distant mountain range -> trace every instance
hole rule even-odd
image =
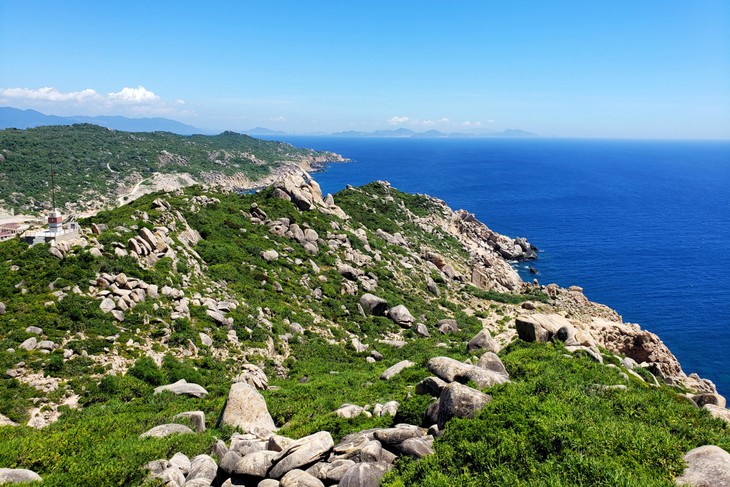
[[[120,116],[65,116],[47,115],[32,109],[23,110],[11,107],[0,107],[0,130],[8,128],[24,129],[42,126],[57,125],[70,125],[84,123],[92,124],[116,130],[134,132],[169,132],[181,135],[212,134],[217,132],[202,129],[167,118],[131,118]],[[537,134],[517,129],[509,129],[499,132],[482,132],[446,133],[435,130],[419,132],[404,128],[377,130],[369,132],[355,131],[336,132],[328,135],[347,137],[381,137],[404,138],[465,138],[488,137],[537,137]],[[240,133],[256,137],[272,137],[290,135],[286,132],[274,130],[263,127],[256,127]]]
[[[355,137],[382,137],[405,138],[466,138],[489,137],[536,137],[539,135],[527,131],[516,129],[509,129],[499,132],[473,132],[465,133],[461,132],[453,133],[446,133],[435,130],[431,130],[423,132],[416,132],[412,130],[403,128],[392,130],[378,130],[370,132],[350,131],[333,133],[332,136]]]
[[[183,135],[203,134],[208,132],[195,127],[174,120],[163,118],[129,118],[121,116],[72,116],[68,117],[51,115],[47,115],[31,109],[23,110],[10,107],[0,107],[0,129],[12,128],[23,129],[41,126],[58,125],[70,125],[84,123],[92,124],[116,130],[135,132],[148,132],[163,131]]]

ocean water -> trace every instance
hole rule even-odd
[[[623,316],[624,321],[634,322],[657,334],[678,357],[686,373],[695,372],[715,382],[720,392],[730,398],[730,142],[527,139],[396,139],[317,137],[290,137],[286,140],[296,145],[338,152],[353,160],[349,163],[331,165],[315,176],[325,193],[340,191],[346,184],[359,185],[375,180],[388,180],[399,190],[431,194],[446,201],[453,209],[464,208],[494,230],[512,236],[524,236],[541,250],[538,260],[530,264],[538,269],[541,284],[580,285],[589,299],[609,305]],[[523,280],[533,279],[524,268]]]

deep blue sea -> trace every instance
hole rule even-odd
[[[296,145],[338,152],[351,159],[351,163],[333,164],[315,176],[325,193],[340,191],[346,184],[359,185],[378,179],[387,180],[400,190],[430,194],[446,201],[452,208],[469,210],[493,230],[512,236],[525,236],[542,251],[534,264],[541,284],[582,285],[588,298],[616,309],[625,321],[634,322],[659,335],[681,362],[686,373],[696,372],[716,383],[720,392],[730,399],[730,142],[527,139],[408,139],[310,137],[290,137],[284,139]]]

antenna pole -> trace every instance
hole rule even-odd
[[[52,205],[52,209],[55,210],[56,209],[55,190],[55,174],[56,176],[55,167],[55,161],[53,158],[51,161],[52,166],[51,171],[51,187]]]

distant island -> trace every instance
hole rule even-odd
[[[416,132],[412,130],[404,128],[390,130],[378,130],[370,132],[354,131],[337,132],[329,135],[336,136],[359,137],[381,137],[404,138],[470,138],[493,137],[539,137],[534,133],[518,129],[508,129],[497,132],[461,132],[447,133],[436,130],[430,130],[422,132]]]

